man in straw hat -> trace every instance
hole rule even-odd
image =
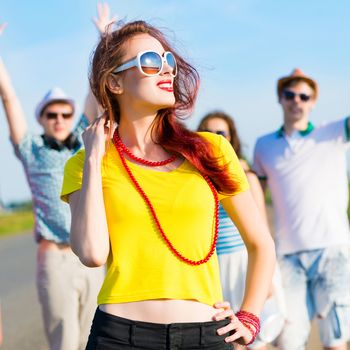
[[[346,152],[349,144],[349,118],[339,120],[317,127],[310,122],[309,116],[317,100],[319,87],[315,80],[307,76],[299,69],[295,69],[291,74],[278,80],[277,87],[278,99],[283,111],[283,124],[280,129],[259,138],[255,146],[253,168],[261,180],[264,188],[267,184],[270,189],[275,212],[275,236],[277,253],[279,257],[287,305],[287,322],[278,341],[279,348],[283,350],[304,350],[310,331],[310,321],[316,316],[322,342],[325,349],[344,350],[350,337],[350,237],[347,213],[348,189]]]

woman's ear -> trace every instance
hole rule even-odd
[[[110,75],[107,79],[107,85],[111,92],[119,95],[123,93],[123,80],[121,76],[119,75]]]

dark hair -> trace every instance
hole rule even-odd
[[[200,131],[205,131],[207,130],[207,126],[209,121],[215,118],[218,118],[223,120],[227,123],[229,130],[230,138],[230,142],[240,160],[242,157],[242,149],[236,126],[234,120],[227,114],[223,112],[219,111],[214,111],[207,114],[202,118],[200,122],[197,130]]]
[[[227,192],[232,192],[236,190],[237,186],[227,171],[225,166],[221,166],[215,157],[208,141],[185,127],[180,120],[191,113],[196,98],[199,85],[199,75],[195,68],[185,61],[171,46],[161,31],[143,21],[135,21],[124,25],[115,31],[108,31],[101,39],[94,53],[90,71],[90,84],[93,92],[101,106],[105,109],[108,121],[119,123],[120,117],[120,111],[118,102],[108,85],[108,78],[115,68],[122,63],[126,42],[133,37],[140,34],[147,34],[158,40],[166,51],[171,51],[175,56],[178,67],[178,73],[174,81],[175,106],[159,110],[151,128],[151,136],[154,142],[161,145],[170,152],[180,154],[189,161],[202,173],[210,177],[218,191]]]

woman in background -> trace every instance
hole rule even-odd
[[[246,281],[248,259],[247,250],[239,231],[221,205],[219,207],[219,231],[217,248],[224,299],[229,301],[233,310],[238,311],[244,296]],[[249,183],[251,192],[266,225],[268,224],[264,195],[257,176],[250,168],[243,156],[241,143],[234,120],[226,113],[220,111],[216,111],[208,114],[202,118],[198,127],[198,131],[205,131],[220,135],[227,139],[231,144],[240,161],[241,165],[245,172]],[[255,342],[248,347],[252,349],[267,350],[266,345],[274,340],[278,335],[284,325],[282,290],[279,274],[279,270],[276,268],[273,281],[273,286],[270,294],[264,306],[261,322],[261,330]]]

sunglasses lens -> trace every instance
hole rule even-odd
[[[283,95],[286,100],[294,100],[294,99],[296,95],[294,92],[290,91],[285,91],[284,90]]]
[[[227,135],[228,134],[224,131],[218,130],[215,132],[218,136],[219,135],[226,137]]]
[[[311,96],[308,95],[303,93],[299,94],[297,94],[291,91],[285,90],[284,92],[283,90],[283,95],[286,100],[293,100],[297,97],[295,96],[299,96],[300,100],[304,102],[306,102],[310,100]]]
[[[62,115],[63,119],[68,119],[72,118],[73,114],[74,113],[61,113],[51,112],[47,112],[46,114],[46,118],[49,120],[57,119],[58,117],[58,115]]]
[[[167,52],[166,55],[166,59],[167,63],[172,69],[172,75],[175,76],[177,75],[177,65],[176,60],[174,56],[171,52]]]
[[[140,58],[140,65],[143,72],[148,75],[157,75],[161,71],[162,65],[162,59],[160,55],[158,53],[154,52],[147,52],[143,54],[142,54]]]
[[[301,94],[299,95],[301,100],[304,102],[305,102],[309,101],[310,97],[310,96],[305,94]]]
[[[58,115],[56,114],[58,113],[51,112],[47,112],[46,114],[46,118],[50,120],[55,119],[56,119]]]

